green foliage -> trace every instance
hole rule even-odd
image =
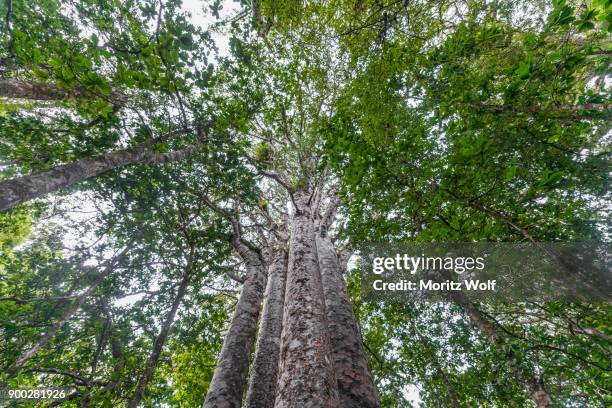
[[[596,241],[609,239],[609,226],[601,211],[608,205],[609,163],[605,136],[609,131],[609,90],[592,82],[604,80],[609,59],[605,52],[607,23],[593,22],[600,11],[576,10],[564,3],[555,3],[544,27],[515,14],[520,6],[497,2],[495,16],[483,5],[473,3],[461,19],[449,25],[434,10],[445,11],[443,3],[432,7],[414,3],[405,11],[391,3],[363,10],[343,10],[348,15],[367,16],[369,23],[339,19],[340,31],[355,33],[341,38],[356,67],[354,78],[336,101],[334,117],[327,123],[322,134],[326,141],[327,160],[342,180],[347,204],[345,234],[357,248],[375,242],[429,241],[436,242],[507,241],[533,239],[543,241]],[[448,406],[447,390],[436,366],[441,363],[462,404],[475,405],[486,401],[493,406],[523,406],[529,403],[498,354],[477,333],[450,323],[461,317],[461,309],[439,309],[442,305],[413,305],[414,314],[398,310],[396,305],[359,303],[358,273],[351,292],[361,320],[366,343],[371,344],[371,362],[386,406],[406,406],[404,384],[416,383],[425,406]],[[503,329],[515,334],[513,352],[527,374],[546,369],[544,381],[555,399],[565,404],[605,405],[604,378],[609,365],[593,366],[601,357],[581,349],[582,342],[600,343],[598,339],[575,336],[560,327],[571,320],[575,305],[562,304],[552,336],[546,324],[519,323],[506,317],[510,305],[481,305],[500,320]],[[576,376],[573,365],[587,365],[594,375]],[[517,319],[523,314],[541,314],[524,306],[515,306]],[[437,333],[433,322],[441,313],[447,317]],[[608,320],[608,312],[596,306],[598,320]],[[603,110],[589,109],[588,104],[602,104]],[[410,373],[411,379],[397,378],[402,371]],[[410,331],[422,319],[426,326]],[[377,44],[376,48],[363,48],[368,42]],[[574,391],[560,385],[572,382]],[[379,363],[380,356],[394,356]],[[453,355],[467,360],[453,362]],[[415,333],[423,333],[424,344]],[[417,14],[422,23],[409,17]],[[432,357],[431,347],[440,354]]]
[[[29,214],[23,210],[14,210],[0,214],[0,271],[4,267],[6,262],[7,262],[15,258],[12,252],[14,247],[22,243],[31,232],[30,224],[31,218]]]
[[[271,145],[265,142],[262,142],[255,147],[254,154],[255,159],[265,168],[269,168],[272,166],[273,156],[274,153],[272,149]]]
[[[236,232],[227,218],[208,207],[203,195],[244,222],[242,234],[256,242],[269,214],[281,225],[290,198],[279,181],[294,190],[321,188],[323,197],[338,186],[343,200],[337,245],[356,251],[373,242],[609,241],[609,84],[611,7],[608,0],[587,2],[512,0],[489,2],[365,1],[258,2],[259,16],[252,16],[254,2],[240,2],[240,14],[214,26],[227,35],[228,55],[212,56],[215,46],[208,28],[194,26],[178,1],[89,0],[74,2],[41,0],[2,2],[0,28],[0,75],[76,93],[76,97],[42,101],[0,100],[0,181],[156,139],[152,152],[173,152],[193,144],[195,132],[168,137],[169,133],[212,119],[216,122],[200,149],[186,160],[163,166],[139,164],[110,171],[47,198],[0,214],[0,364],[6,369],[64,315],[119,250],[129,247],[112,272],[59,331],[13,378],[1,377],[11,386],[68,386],[76,391],[66,406],[124,406],[133,393],[191,256],[195,272],[146,391],[143,406],[199,406],[210,383],[239,285],[229,276],[241,274],[227,239]],[[477,303],[507,340],[502,351],[491,345],[459,306],[451,303],[371,303],[361,297],[361,269],[350,270],[346,281],[384,407],[407,407],[416,393],[422,406],[451,406],[450,388],[462,406],[530,406],[532,402],[516,375],[539,375],[558,406],[605,406],[610,404],[610,306],[603,304],[550,302],[545,304]],[[202,5],[221,20],[225,4],[217,0]]]

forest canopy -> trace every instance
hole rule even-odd
[[[375,301],[363,295],[364,269],[357,260],[374,244],[524,243],[541,249],[540,243],[610,243],[610,186],[612,2],[608,0],[352,0],[30,0],[1,0],[0,11],[0,399],[17,389],[62,389],[63,398],[1,399],[10,406],[124,407],[604,407],[612,405],[612,316],[609,302],[556,300],[515,302],[474,300],[461,291],[436,301]]]

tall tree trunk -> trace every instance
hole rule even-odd
[[[174,320],[178,309],[183,299],[193,271],[193,250],[189,256],[183,277],[178,288],[177,293],[174,299],[170,310],[165,318],[160,331],[156,339],[151,353],[148,359],[144,372],[140,378],[137,386],[132,397],[128,403],[128,408],[137,408],[144,394],[147,385],[151,377],[156,366],[163,347],[166,341],[169,331]]]
[[[266,290],[255,357],[252,365],[252,369],[246,400],[246,408],[273,408],[275,400],[282,328],[283,314],[287,269],[287,251],[281,247],[275,251],[274,258],[269,268]]]
[[[0,211],[42,196],[47,193],[56,191],[111,170],[135,163],[163,164],[183,160],[196,152],[203,141],[198,137],[197,141],[185,148],[174,152],[156,154],[145,148],[152,143],[146,143],[136,146],[100,155],[82,159],[69,164],[60,165],[53,168],[28,175],[0,182]]]
[[[235,238],[234,245],[246,264],[247,276],[242,287],[236,308],[226,335],[218,362],[204,402],[204,408],[236,408],[240,407],[248,373],[249,361],[254,344],[266,278],[266,267],[260,255]]]
[[[347,287],[342,275],[341,268],[333,243],[322,228],[316,239],[319,263],[324,291],[328,324],[331,341],[333,358],[338,384],[341,406],[348,408],[372,408],[380,406],[380,402],[363,346],[359,329],[348,295]]]
[[[312,209],[310,207],[310,195],[303,191],[294,192],[295,211],[292,221],[289,248],[288,271],[284,310],[278,385],[275,404],[277,408],[339,407],[338,387],[333,365],[323,289],[318,261]]]
[[[71,319],[82,306],[89,295],[91,295],[107,276],[112,273],[118,260],[124,256],[127,251],[132,247],[133,240],[127,246],[109,262],[103,271],[99,274],[91,285],[81,294],[77,297],[74,303],[62,316],[59,320],[54,323],[51,327],[32,347],[27,350],[12,364],[6,370],[9,377],[15,375],[17,371],[33,357],[34,357],[39,350],[46,346],[53,336],[63,327],[65,323]]]
[[[520,366],[513,353],[505,350],[506,343],[506,339],[500,335],[489,319],[481,312],[463,292],[454,290],[451,294],[452,298],[465,310],[473,324],[486,336],[492,346],[496,348],[500,353],[506,356],[507,362],[515,378],[520,382],[539,408],[549,408],[553,406],[552,400],[541,382],[536,377],[525,375]]]

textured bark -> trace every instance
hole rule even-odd
[[[163,164],[182,160],[195,153],[201,145],[200,138],[195,143],[181,150],[173,152],[156,154],[146,149],[149,143],[136,146],[96,156],[85,158],[69,164],[61,165],[36,173],[0,182],[0,211],[42,196],[47,193],[56,191],[111,170],[135,163]]]
[[[261,257],[236,239],[234,245],[246,263],[247,277],[242,287],[236,308],[230,324],[215,371],[204,402],[204,408],[240,408],[248,372],[250,355],[251,355],[256,333],[259,314],[263,297],[266,277],[266,268]]]
[[[326,305],[328,325],[330,334],[335,371],[338,383],[341,406],[348,408],[358,408],[379,407],[380,403],[377,392],[365,353],[356,319],[349,299],[346,285],[341,272],[341,267],[333,244],[329,237],[322,234],[317,234],[317,249]]]
[[[456,302],[465,310],[473,324],[486,336],[492,346],[496,348],[501,353],[506,356],[506,360],[515,378],[520,382],[539,408],[549,408],[553,406],[552,400],[542,384],[537,378],[528,376],[524,374],[519,366],[520,361],[516,361],[513,353],[505,350],[506,340],[498,332],[490,321],[472,302],[465,294],[459,291],[453,291],[451,295]]]
[[[309,201],[310,196],[301,190],[294,194],[294,201],[297,207],[292,220],[289,248],[288,271],[284,310],[278,385],[275,404],[277,408],[339,407],[338,390],[333,365],[321,276],[318,263],[313,217]]]
[[[255,357],[253,362],[252,369],[246,401],[246,408],[270,408],[274,406],[278,373],[278,368],[282,327],[287,268],[287,253],[283,247],[275,251],[274,258],[269,268],[267,285]]]
[[[46,346],[51,339],[76,313],[81,308],[88,296],[92,294],[105,278],[113,272],[116,263],[127,251],[131,247],[132,243],[130,242],[113,260],[109,262],[103,271],[99,274],[91,285],[81,294],[77,297],[74,303],[62,316],[59,320],[54,323],[51,327],[32,347],[27,350],[10,366],[6,370],[7,374],[11,376],[15,375],[17,371],[27,363],[41,349]]]
[[[0,97],[20,99],[43,100],[54,100],[77,99],[82,98],[85,94],[84,90],[79,88],[69,89],[63,89],[51,84],[41,83],[30,81],[24,81],[13,79],[4,79],[0,81]]]
[[[146,365],[145,370],[140,379],[132,397],[128,403],[128,408],[137,408],[144,394],[147,385],[153,373],[173,322],[177,311],[183,299],[192,274],[192,255],[190,255],[186,268],[170,310],[165,318],[160,331],[155,340],[153,348]]]
[[[65,100],[75,100],[89,97],[95,99],[96,95],[82,87],[74,87],[70,89],[64,89],[52,84],[12,79],[0,79],[0,97],[19,99],[38,100],[44,101]],[[126,102],[126,96],[118,92],[112,92],[108,97],[114,104],[121,105]]]

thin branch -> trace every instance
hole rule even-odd
[[[27,372],[41,373],[54,374],[65,376],[70,378],[76,383],[83,386],[90,387],[93,385],[105,386],[108,383],[96,380],[91,380],[85,377],[75,373],[67,371],[57,369],[53,368],[33,368],[24,371]]]
[[[198,196],[199,196],[206,205],[214,211],[229,220],[232,226],[233,232],[230,238],[230,242],[234,248],[243,259],[248,262],[253,262],[255,257],[262,263],[265,264],[265,261],[259,249],[251,243],[242,237],[241,226],[239,221],[235,213],[231,212],[215,203],[203,192],[193,192]]]
[[[76,301],[48,331],[37,340],[35,344],[21,354],[6,370],[7,374],[11,377],[33,357],[35,356],[40,349],[46,346],[53,337],[64,325],[68,321],[79,311],[87,299],[110,274],[115,270],[115,266],[122,260],[135,243],[137,236],[134,236],[126,245],[124,248],[116,252],[114,256],[106,262],[103,271],[99,273],[94,281],[83,293],[79,295]]]

